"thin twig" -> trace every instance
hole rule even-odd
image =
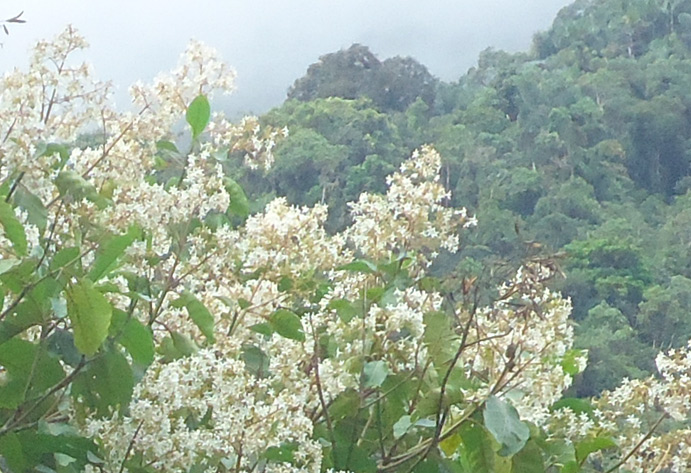
[[[657,428],[669,415],[665,412],[656,422],[649,431],[631,450],[631,451],[612,467],[604,472],[607,473],[612,473],[628,461],[628,459],[636,453],[647,440],[651,438]]]

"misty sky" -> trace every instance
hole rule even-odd
[[[85,58],[93,64],[99,78],[113,80],[117,88],[116,99],[119,105],[126,106],[128,86],[138,79],[149,80],[159,72],[174,67],[189,38],[199,39],[217,48],[238,73],[237,90],[222,106],[232,115],[247,112],[261,113],[282,102],[289,86],[321,55],[347,47],[356,42],[367,45],[381,59],[395,55],[412,56],[427,66],[434,75],[448,81],[455,80],[475,64],[479,52],[488,47],[513,51],[529,49],[533,32],[547,29],[558,11],[572,0],[186,0],[4,0],[0,5],[0,16],[7,19],[23,10],[27,25],[11,25],[11,35],[2,39],[3,47],[0,51],[0,71],[4,72],[15,66],[24,67],[29,46],[39,38],[52,37],[71,22],[92,44]]]

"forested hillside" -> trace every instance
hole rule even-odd
[[[349,222],[346,202],[354,201],[361,191],[384,191],[385,177],[399,166],[403,157],[422,144],[431,143],[443,157],[442,181],[453,197],[449,204],[466,205],[480,223],[463,241],[463,251],[437,265],[437,272],[456,272],[459,279],[477,277],[486,283],[502,281],[522,260],[548,257],[564,273],[556,287],[573,300],[577,347],[589,349],[589,367],[573,388],[578,395],[592,395],[616,385],[620,379],[653,372],[653,356],[661,349],[685,345],[691,336],[691,10],[691,0],[579,0],[561,11],[550,30],[536,35],[531,50],[516,55],[487,49],[469,72],[451,84],[438,81],[413,58],[380,59],[363,44],[323,56],[290,89],[287,102],[260,118],[264,125],[289,128],[289,134],[275,148],[276,162],[265,180],[259,172],[236,166],[236,175],[257,210],[276,195],[298,205],[325,202],[331,207],[326,228],[337,232]]]

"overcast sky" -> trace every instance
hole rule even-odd
[[[11,25],[11,35],[2,39],[3,47],[0,51],[0,71],[4,72],[15,66],[24,67],[29,46],[40,38],[52,37],[69,24],[73,24],[92,44],[86,58],[93,64],[99,78],[113,80],[118,90],[116,101],[125,106],[127,87],[137,79],[150,80],[159,72],[172,69],[190,37],[201,40],[220,50],[224,59],[238,71],[237,92],[223,105],[233,116],[243,112],[261,113],[282,102],[289,86],[321,55],[358,43],[366,44],[381,59],[396,55],[411,56],[427,66],[434,75],[448,81],[456,80],[476,63],[479,52],[488,47],[513,51],[529,49],[533,33],[549,28],[557,12],[572,0],[185,0],[3,0],[0,4],[0,17],[7,18],[24,10],[25,25]]]

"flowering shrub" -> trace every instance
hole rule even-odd
[[[609,471],[688,471],[690,461],[688,351],[682,350],[659,356],[660,379],[631,381],[593,401],[559,398],[585,364],[587,354],[573,349],[569,302],[545,287],[555,268],[534,260],[498,289],[498,298],[488,307],[479,307],[473,280],[464,280],[452,294],[428,270],[440,253],[458,251],[460,231],[476,224],[465,210],[443,206],[449,195],[440,182],[440,156],[429,146],[416,151],[389,179],[386,195],[364,194],[350,206],[354,223],[339,234],[324,231],[327,207],[297,208],[278,198],[250,217],[243,190],[223,171],[228,153],[244,150],[248,166],[270,167],[272,147],[287,131],[261,128],[251,117],[236,125],[209,110],[212,93],[232,90],[233,73],[208,47],[192,42],[177,69],[150,84],[131,87],[135,112],[119,113],[108,102],[109,85],[93,80],[88,65],[72,66],[67,57],[86,43],[71,27],[51,43],[38,43],[28,72],[15,71],[4,76],[0,101],[0,221],[3,231],[0,240],[0,466],[7,471],[191,471],[327,471],[580,472],[605,464]],[[190,149],[180,152],[170,131],[184,118],[189,126]],[[77,147],[79,134],[89,132],[93,144]]]

